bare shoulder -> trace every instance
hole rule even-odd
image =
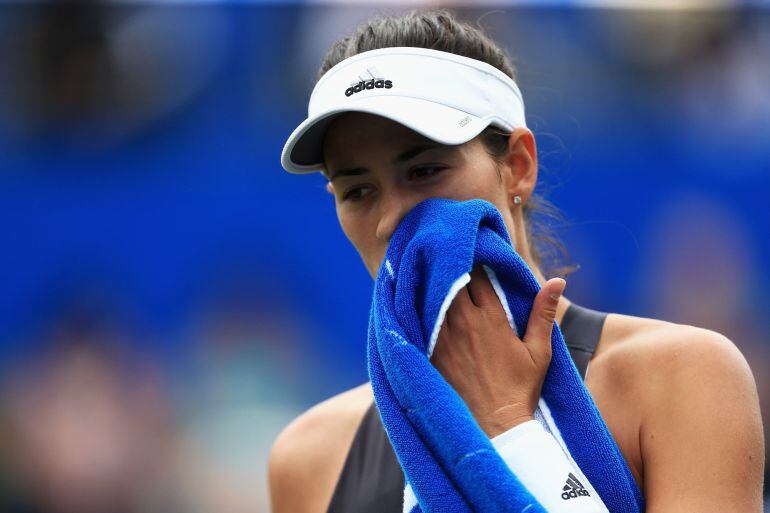
[[[728,373],[734,377],[746,379],[751,377],[751,371],[745,358],[735,343],[720,333],[702,328],[655,319],[616,314],[608,314],[596,354],[597,358],[607,360],[608,366],[629,374],[636,379],[641,372],[649,376],[674,379],[681,378],[683,373],[690,377],[694,373],[705,373],[711,377]],[[651,384],[648,379],[645,388]]]
[[[367,408],[373,400],[371,385],[367,382],[352,389],[345,391],[315,405],[290,422],[277,436],[272,446],[268,462],[272,513],[290,512],[303,513],[322,512],[326,510],[357,428]]]
[[[655,408],[662,397],[671,397],[672,386],[678,386],[682,393],[687,389],[722,386],[739,387],[742,391],[756,392],[756,385],[747,360],[733,341],[720,333],[702,328],[654,319],[617,314],[608,314],[595,357],[591,360],[590,369],[595,375],[589,377],[595,382],[601,382],[601,388],[610,388],[627,399],[631,396],[641,406],[648,402],[647,406]]]
[[[648,511],[724,511],[727,505],[741,505],[732,510],[759,511],[761,507],[764,444],[756,383],[747,360],[733,341],[718,332],[692,326],[610,313],[607,318],[600,342],[590,368],[594,391],[610,420],[616,425],[621,448],[625,442],[641,477]],[[718,492],[707,484],[713,482],[721,483]]]
[[[680,400],[696,401],[701,398],[708,401],[713,412],[719,415],[739,415],[739,409],[754,408],[757,391],[753,373],[744,355],[733,341],[718,332],[693,326],[650,319],[612,314],[613,320],[608,316],[608,336],[612,337],[604,355],[619,369],[644,383],[641,389],[646,391],[645,398],[653,402],[659,411],[663,404],[671,403],[681,410],[686,408]]]

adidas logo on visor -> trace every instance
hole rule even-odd
[[[377,71],[376,67],[371,67],[366,70],[368,76],[365,74],[359,76],[359,81],[351,83],[353,84],[345,90],[345,95],[348,97],[363,90],[368,89],[383,88],[388,89],[392,87],[392,81],[381,78],[381,74]]]
[[[561,496],[563,500],[567,500],[581,496],[590,496],[589,492],[585,488],[579,480],[570,472],[563,488],[563,492]]]

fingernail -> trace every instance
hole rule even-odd
[[[559,299],[563,293],[563,292],[566,287],[566,282],[565,280],[561,278],[556,278],[559,283],[559,284],[556,288],[556,292],[552,292],[549,296],[551,299],[555,301]]]

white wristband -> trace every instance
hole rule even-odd
[[[548,512],[581,513],[608,513],[607,509],[580,469],[573,464],[552,435],[546,431],[536,419],[518,425],[491,439],[492,444],[518,479],[545,508]]]

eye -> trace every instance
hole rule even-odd
[[[349,200],[355,202],[360,201],[363,196],[360,192],[361,191],[369,188],[366,186],[361,187],[354,187],[345,192],[342,199],[345,200]]]
[[[415,177],[419,179],[432,176],[440,173],[446,167],[436,166],[425,166],[417,168],[411,170],[410,175]]]

